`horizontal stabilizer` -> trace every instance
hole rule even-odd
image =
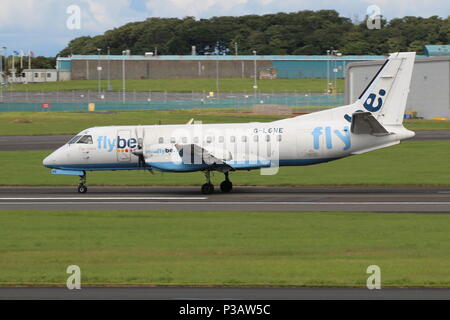
[[[351,132],[354,134],[370,134],[376,136],[382,136],[389,135],[389,133],[375,118],[370,112],[357,112],[352,115]]]

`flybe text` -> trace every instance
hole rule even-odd
[[[351,148],[351,138],[349,128],[350,127],[346,126],[341,130],[333,130],[331,127],[328,126],[324,127],[315,127],[311,133],[313,137],[314,149],[317,150],[321,148],[321,142],[323,141],[321,138],[322,135],[325,135],[325,144],[327,149],[333,149],[333,137],[337,137],[344,145],[343,150],[347,150]]]
[[[126,139],[119,136],[116,138],[110,138],[106,136],[99,136],[97,140],[98,146],[97,144],[98,149],[105,149],[109,152],[113,151],[115,147],[118,149],[128,148],[132,149],[137,148],[137,139],[133,138]]]

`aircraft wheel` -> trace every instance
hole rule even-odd
[[[85,185],[79,185],[78,188],[78,193],[86,193],[88,189],[87,188]]]
[[[212,194],[214,191],[214,185],[213,185],[209,183],[204,183],[206,184],[202,185],[201,190],[202,194]]]
[[[220,185],[220,188],[222,192],[227,193],[231,192],[233,187],[232,182],[227,180],[223,181]]]

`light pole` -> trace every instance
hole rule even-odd
[[[338,69],[337,57],[340,56],[341,56],[341,54],[338,50],[334,50],[334,70],[333,68],[334,76],[334,93],[336,96],[337,92],[337,74],[339,70]]]
[[[216,93],[218,99],[219,96],[219,60],[217,55],[216,60]]]
[[[233,43],[235,44],[235,54],[237,57],[238,53],[238,43],[237,42]]]
[[[125,104],[126,97],[125,96],[126,85],[125,80],[125,56],[127,51],[122,51],[122,80],[123,98],[123,103]]]
[[[111,91],[112,89],[110,82],[110,61],[111,63],[110,58],[111,58],[110,55],[110,48],[108,45],[107,49],[108,59],[108,65],[107,78],[108,76],[107,83],[107,87],[108,91]]]
[[[335,94],[337,90],[337,74],[338,70],[337,65],[337,56],[341,55],[338,50],[331,48],[331,50],[327,50],[327,94]],[[331,80],[330,71],[330,66],[332,69],[334,79],[332,84]]]
[[[1,47],[2,55],[1,53],[0,66],[0,74],[2,77],[2,79],[3,81],[4,69],[6,72],[7,68],[6,53],[7,47]],[[3,63],[3,57],[5,57],[5,62],[3,66]]]
[[[257,88],[258,90],[257,81],[257,70],[256,53],[257,53],[255,49],[253,52],[254,56],[254,84],[253,89],[254,87],[254,95],[256,101],[257,95]]]
[[[330,52],[332,51],[328,50],[327,51],[327,78],[326,91],[328,95],[329,93],[329,70],[330,60],[329,62],[330,56]]]
[[[100,65],[100,60],[101,48],[97,48],[98,54],[98,62],[97,66],[98,76],[98,94],[100,98],[101,92],[101,71],[102,69]]]
[[[0,56],[0,79],[1,77],[0,86],[0,101],[3,102],[3,84],[4,80],[3,69],[3,56],[5,53],[7,48],[6,47],[2,47],[1,50],[2,50],[2,54]],[[6,68],[6,64],[5,62],[5,66]]]
[[[0,56],[0,74],[2,82],[3,84],[3,54],[6,49],[6,47],[2,47],[1,50],[2,50],[2,54]]]

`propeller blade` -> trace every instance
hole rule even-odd
[[[138,131],[138,127],[135,128],[135,133],[138,145],[137,144],[137,148],[138,150],[133,151],[133,154],[137,156],[138,157],[138,161],[139,167],[146,167],[145,159],[143,153],[143,144],[145,133],[145,129],[142,129],[141,133],[142,132],[143,133],[142,137],[140,137]]]

